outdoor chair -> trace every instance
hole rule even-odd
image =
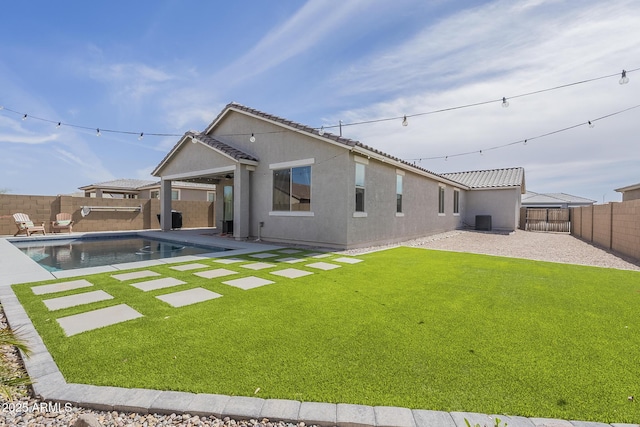
[[[39,225],[35,225],[30,219],[28,215],[23,213],[17,213],[13,215],[18,231],[14,235],[14,237],[20,234],[25,234],[29,236],[33,233],[40,232],[46,235],[44,222]]]
[[[68,230],[69,235],[72,231],[72,226],[74,222],[70,213],[57,213],[55,221],[51,221],[51,232],[54,233],[59,232],[63,230]]]

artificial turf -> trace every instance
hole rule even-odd
[[[337,254],[321,260],[343,266],[332,271],[318,271],[299,263],[285,266],[315,272],[311,275],[290,280],[269,274],[275,268],[251,272],[238,264],[220,265],[209,259],[199,263],[240,272],[234,276],[205,280],[192,274],[200,270],[180,272],[161,265],[147,269],[186,281],[187,285],[145,293],[106,274],[87,276],[87,280],[115,297],[111,300],[49,313],[42,301],[50,296],[34,295],[30,288],[35,284],[15,285],[14,289],[68,382],[300,400],[396,406],[448,411],[463,411],[621,423],[640,422],[640,404],[628,396],[640,396],[640,325],[637,314],[640,303],[640,273],[628,271],[402,247],[358,256],[363,262],[351,265],[334,262]],[[142,318],[67,337],[54,319],[123,302],[143,314]],[[199,286],[224,295],[220,298],[175,309],[154,296]],[[244,291],[221,283],[227,280],[251,275],[272,280],[277,283]],[[54,296],[78,293],[87,289],[61,293]]]

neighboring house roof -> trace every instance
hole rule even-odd
[[[87,191],[97,189],[99,188],[104,190],[123,191],[135,192],[140,190],[160,187],[162,181],[156,181],[133,179],[119,179],[115,180],[109,181],[89,185],[81,187],[78,189]],[[215,185],[180,181],[172,181],[172,187],[176,187],[200,189],[215,189]]]
[[[623,187],[614,190],[617,192],[621,192],[624,193],[624,192],[636,190],[640,189],[640,183],[636,184],[634,184],[629,186]]]
[[[564,193],[539,193],[528,191],[522,198],[522,205],[531,204],[581,204],[586,205],[595,203],[597,201]]]
[[[521,166],[514,168],[499,169],[446,173],[441,175],[447,178],[459,182],[473,189],[479,189],[521,187],[523,194],[525,191],[525,185],[524,170]]]
[[[133,191],[137,190],[141,187],[147,185],[154,184],[156,181],[134,179],[115,179],[117,180],[108,181],[89,185],[78,188],[81,190],[89,190],[97,188],[119,190],[129,190]]]

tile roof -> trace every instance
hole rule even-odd
[[[234,159],[238,161],[242,160],[259,161],[256,158],[238,149],[220,141],[213,137],[204,133],[193,131],[188,131],[184,135],[196,139],[217,150],[226,154]]]
[[[316,135],[322,138],[328,139],[337,143],[342,144],[348,147],[359,147],[371,152],[419,170],[444,179],[444,175],[436,173],[381,151],[358,141],[343,137],[326,131],[321,136],[318,129],[302,124],[274,115],[266,113],[261,111],[235,102],[230,102],[211,123],[206,129],[204,133],[210,132],[218,121],[230,110],[234,110],[244,112],[252,115],[261,118],[287,126],[304,132]]]
[[[524,187],[524,170],[521,166],[515,168],[511,168],[473,171],[448,173],[441,174],[442,176],[463,184],[473,189],[488,188]]]
[[[152,184],[157,181],[142,180],[138,179],[117,179],[109,181],[93,184],[81,187],[78,188],[82,190],[93,188],[107,188],[125,190],[136,190],[140,187]]]
[[[522,197],[522,204],[548,204],[553,203],[558,204],[558,203],[581,204],[593,204],[597,201],[564,193],[538,193],[529,191],[524,195]]]

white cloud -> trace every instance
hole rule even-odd
[[[164,84],[177,78],[169,73],[158,68],[154,68],[146,64],[138,63],[114,63],[104,65],[92,66],[88,68],[89,75],[94,79],[107,84],[113,87],[114,93],[111,95],[112,99],[130,99],[136,101],[141,101],[146,97],[160,91]]]

